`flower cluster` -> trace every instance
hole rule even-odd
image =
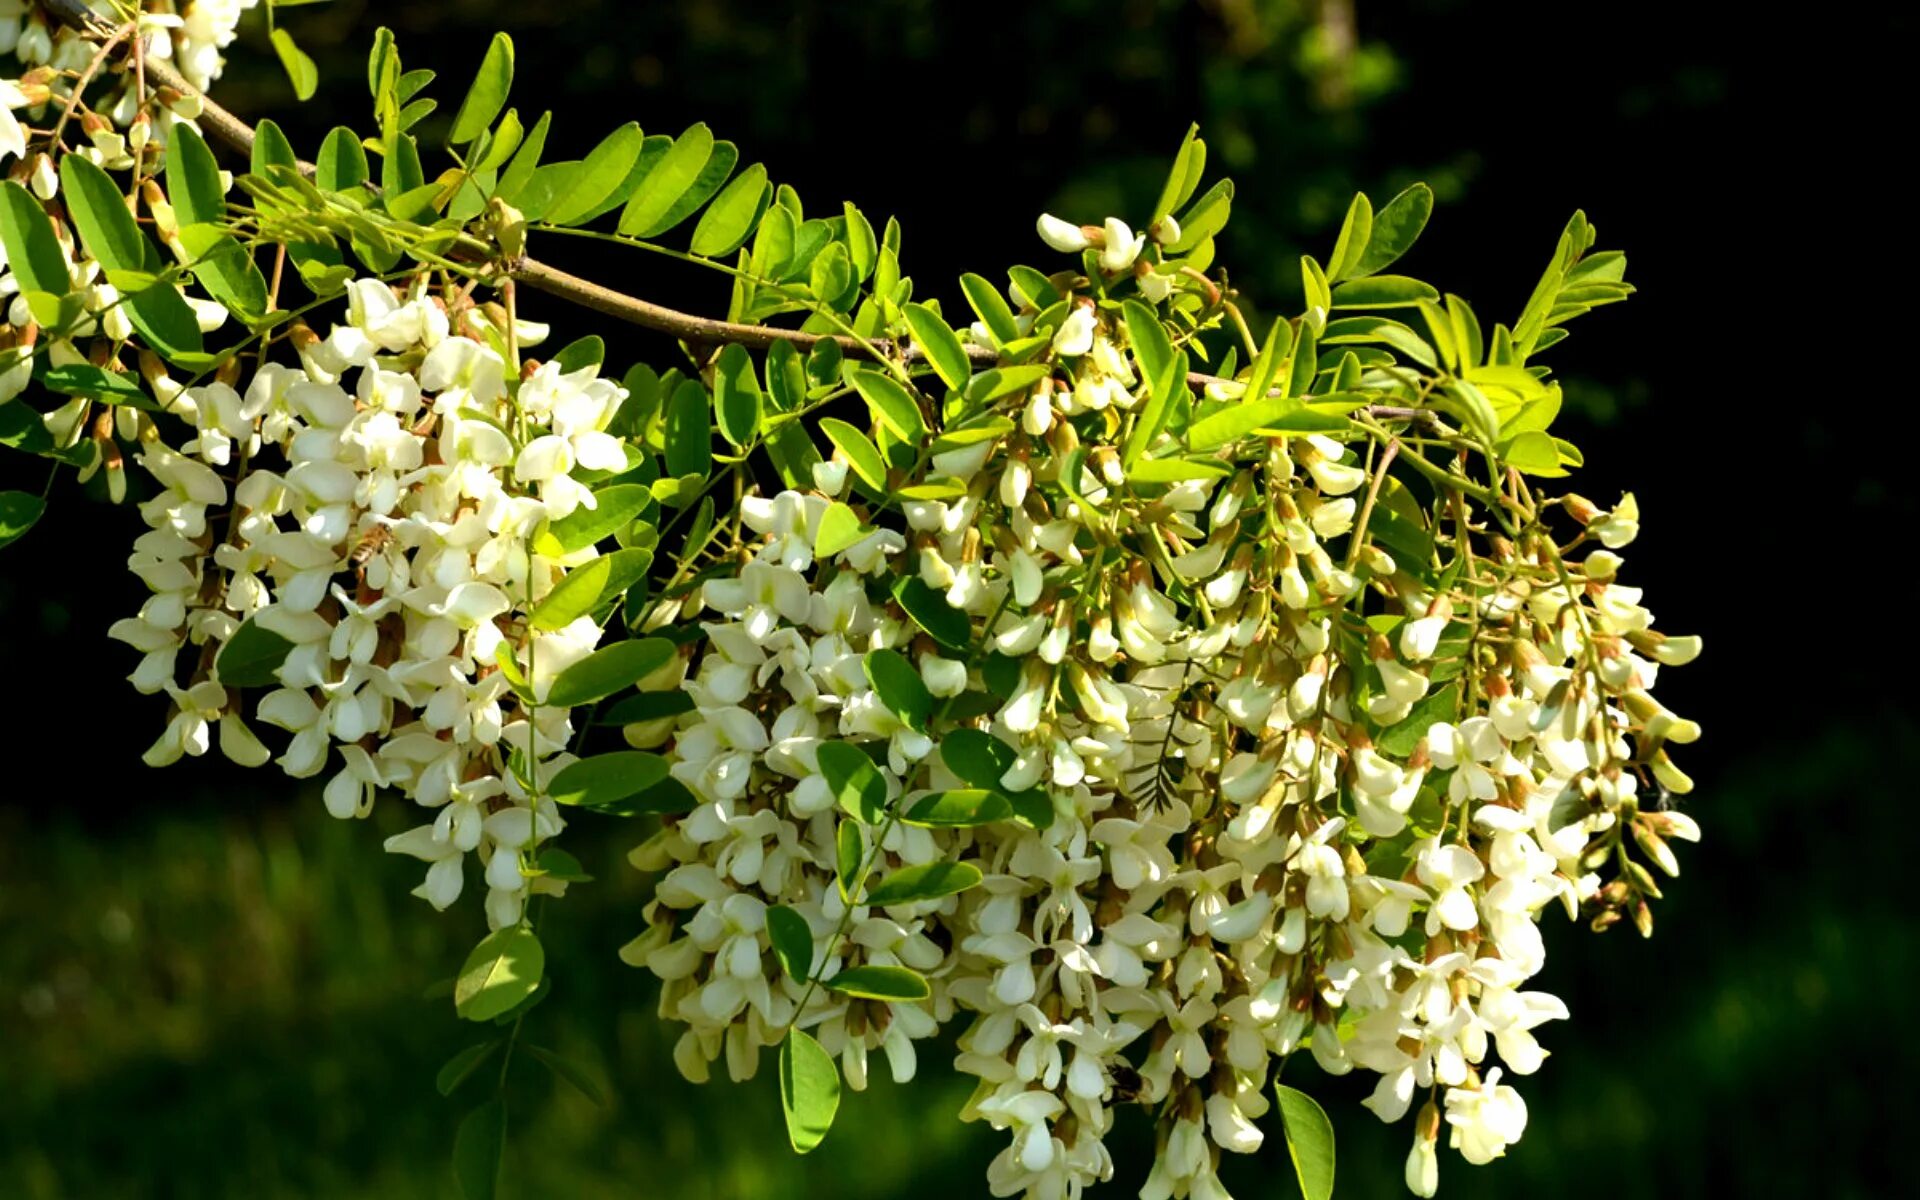
[[[551,555],[534,546],[536,531],[595,500],[569,473],[625,464],[617,443],[601,430],[626,394],[590,366],[566,374],[551,361],[529,372],[510,407],[498,328],[470,307],[457,334],[439,298],[365,279],[351,284],[348,318],[323,338],[296,327],[299,365],[264,363],[243,389],[222,380],[182,389],[158,373],[149,382],[195,433],[177,449],[166,446],[150,421],[138,431],[135,460],[159,487],[138,509],[148,526],[129,563],[153,593],[138,615],[116,623],[110,634],[144,654],[131,679],[141,691],[168,694],[175,715],[145,757],[155,766],[207,751],[217,726],[220,750],[245,766],[268,760],[222,667],[242,630],[279,660],[254,716],[292,735],[277,764],[296,779],[326,774],[325,806],[336,818],[366,816],[379,788],[394,788],[437,815],[387,845],[431,864],[418,894],[442,910],[462,895],[467,854],[481,862],[492,925],[516,924],[529,889],[565,887],[535,874],[533,852],[564,825],[541,786],[564,763],[573,728],[567,707],[540,705],[556,676],[596,647],[601,628],[587,615],[552,630],[529,629],[526,615],[570,569],[593,560],[595,549]],[[517,693],[499,662],[503,646],[527,668],[526,689]]]
[[[1220,1197],[1218,1154],[1257,1149],[1275,1063],[1305,1047],[1326,1071],[1377,1073],[1369,1108],[1389,1122],[1421,1105],[1406,1180],[1416,1194],[1434,1194],[1439,1129],[1470,1163],[1494,1159],[1524,1130],[1526,1107],[1502,1074],[1530,1075],[1546,1056],[1533,1031],[1568,1012],[1559,998],[1525,987],[1544,964],[1544,909],[1645,923],[1653,877],[1624,853],[1630,844],[1671,874],[1670,840],[1699,833],[1657,795],[1690,787],[1663,749],[1699,736],[1649,695],[1660,667],[1691,660],[1700,642],[1657,634],[1616,553],[1638,530],[1631,496],[1608,513],[1568,496],[1571,538],[1461,519],[1452,532],[1406,504],[1367,532],[1393,457],[1371,431],[1253,438],[1226,449],[1235,466],[1152,489],[1129,484],[1115,433],[1144,397],[1117,313],[1073,300],[1051,336],[1052,374],[958,427],[983,432],[928,456],[918,498],[900,503],[901,529],[877,531],[823,562],[811,553],[825,510],[846,493],[843,461],[816,468],[816,489],[743,506],[748,537],[730,571],[688,599],[687,614],[708,612],[687,715],[629,729],[634,745],[664,748],[698,804],[634,852],[636,866],[663,872],[646,931],[625,954],[665,979],[660,1014],[687,1023],[675,1060],[696,1081],[722,1053],[738,1079],[792,1027],[812,1029],[858,1088],[878,1046],[898,1081],[914,1073],[914,1041],[965,1013],[959,1067],[981,1081],[964,1112],[1010,1134],[987,1174],[994,1195],[1069,1196],[1112,1173],[1103,1137],[1115,1103],[1141,1102],[1163,1113],[1161,1155],[1141,1195]],[[878,840],[875,874],[943,860],[975,864],[983,881],[960,895],[871,905],[835,880],[846,826]],[[924,798],[983,783],[1008,796],[1039,796],[1041,819],[1009,816],[952,830],[914,817]],[[820,747],[838,739],[864,748],[884,782],[890,818],[865,822],[837,801]],[[909,655],[937,717],[923,728],[888,708],[861,656],[882,647]],[[876,999],[815,984],[860,964],[909,965],[930,982],[926,1000]],[[1042,234],[1061,250],[1097,249],[1102,270],[1131,271],[1142,246],[1117,222],[1083,232],[1043,218]],[[766,914],[775,904],[801,914],[816,944],[811,979],[783,975]],[[978,654],[956,654],[906,588],[962,617]],[[988,779],[975,768],[982,733],[990,742]]]

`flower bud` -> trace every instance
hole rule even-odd
[[[1062,253],[1077,253],[1087,248],[1089,241],[1087,231],[1082,227],[1074,225],[1050,214],[1043,213],[1037,220],[1037,230],[1042,240],[1051,248]]]
[[[30,188],[37,197],[43,201],[51,200],[58,192],[59,182],[50,157],[43,152],[35,154],[30,171]]]
[[[1601,582],[1611,581],[1616,575],[1623,561],[1619,556],[1603,549],[1592,552],[1583,562],[1583,571],[1589,579]]]

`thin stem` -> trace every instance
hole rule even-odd
[[[1381,459],[1377,466],[1364,502],[1354,526],[1347,555],[1346,566],[1350,570],[1357,561],[1362,547],[1370,518],[1391,465],[1400,450],[1400,441],[1396,438],[1389,440]]]
[[[74,83],[61,113],[49,135],[49,144],[57,147],[60,143],[61,135],[77,108],[81,105],[84,91],[105,61],[117,46],[127,37],[134,27],[129,23],[116,28],[103,40],[93,56]]]

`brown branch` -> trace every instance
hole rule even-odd
[[[770,326],[744,324],[696,316],[634,297],[528,258],[523,258],[510,265],[511,278],[536,289],[615,318],[676,336],[689,342],[713,345],[731,343],[762,350],[785,340],[805,350],[822,341],[836,341],[849,356],[867,357],[869,345],[888,353],[892,346],[885,340],[863,342],[848,336],[811,333]],[[998,356],[988,347],[967,346],[969,359],[992,363]],[[909,347],[905,357],[909,360],[921,358],[918,347]]]

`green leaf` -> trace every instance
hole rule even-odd
[[[1002,416],[981,414],[966,418],[965,423],[945,429],[934,442],[931,450],[937,454],[986,441],[993,441],[1013,432],[1016,427],[1012,420]],[[950,480],[936,485],[914,485],[919,487],[936,486],[959,489],[948,494],[955,496],[965,495],[965,486]]]
[[[1128,481],[1138,485],[1169,484],[1195,480],[1223,478],[1233,472],[1226,464],[1213,460],[1199,460],[1180,458],[1142,460],[1126,471]]]
[[[881,965],[863,965],[845,969],[824,982],[832,990],[855,997],[887,1001],[912,1002],[928,999],[932,993],[927,980],[917,972],[905,967]]]
[[[507,1115],[503,1098],[495,1096],[468,1113],[456,1131],[453,1155],[454,1174],[463,1200],[494,1200],[506,1141]]]
[[[291,34],[283,28],[274,28],[270,35],[271,43],[293,88],[297,101],[304,102],[311,98],[317,89],[318,71],[313,59],[298,46]]]
[[[842,809],[866,824],[876,824],[884,817],[887,794],[886,782],[872,759],[855,745],[841,741],[825,741],[817,748],[817,762],[829,789]]]
[[[806,1154],[819,1145],[832,1126],[840,1100],[840,1081],[835,1061],[813,1037],[798,1029],[791,1029],[781,1047],[779,1063],[780,1091],[790,1142],[797,1153]]]
[[[707,209],[696,226],[689,246],[692,253],[705,257],[719,257],[732,253],[751,233],[767,203],[771,191],[764,164],[753,164],[729,183]]]
[[[1373,214],[1371,203],[1364,193],[1356,193],[1346,215],[1334,250],[1328,262],[1327,275],[1330,281],[1336,282],[1348,276],[1357,265],[1371,237]]]
[[[840,821],[836,830],[836,875],[838,887],[843,900],[850,904],[864,882],[865,840],[862,823],[855,819],[847,818]]]
[[[555,354],[553,360],[564,375],[575,371],[605,363],[605,341],[600,336],[590,334],[574,340]]]
[[[1153,310],[1135,300],[1126,300],[1122,306],[1129,337],[1142,379],[1149,386],[1150,394],[1123,449],[1122,460],[1124,466],[1130,467],[1141,458],[1152,441],[1164,428],[1172,413],[1172,404],[1176,387],[1184,387],[1185,356],[1175,352],[1164,327]]]
[[[1261,350],[1251,366],[1243,397],[1247,400],[1267,399],[1281,364],[1291,352],[1292,340],[1292,328],[1287,319],[1276,317]]]
[[[613,565],[611,556],[603,556],[570,571],[556,584],[531,612],[529,619],[535,629],[556,630],[593,611],[601,596],[610,577]]]
[[[857,476],[875,491],[884,495],[886,491],[887,467],[878,450],[863,432],[844,421],[834,418],[823,418],[820,422],[820,429],[841,452]]]
[[[526,134],[496,185],[495,194],[508,203],[517,204],[519,196],[540,164],[551,123],[551,112],[544,112],[531,131]]]
[[[979,274],[967,273],[960,277],[961,288],[973,310],[992,335],[997,345],[1004,346],[1020,337],[1014,315],[1007,301],[998,288]]]
[[[266,280],[245,248],[225,230],[210,224],[182,225],[178,232],[182,246],[191,258],[193,275],[210,296],[249,326],[259,322],[267,312],[268,290]]]
[[[1326,274],[1318,262],[1311,255],[1303,255],[1301,259],[1302,281],[1308,311],[1328,308],[1332,305],[1331,293]]]
[[[545,956],[542,944],[529,926],[522,924],[497,930],[482,940],[469,955],[457,979],[454,995],[456,1010],[461,1017],[474,1021],[487,1021],[507,1011],[528,997],[539,983],[544,972]]]
[[[923,304],[909,302],[902,310],[915,344],[919,346],[943,382],[955,390],[962,389],[971,377],[971,365],[961,340],[943,319]]]
[[[714,139],[705,123],[697,123],[683,132],[652,167],[630,199],[619,220],[618,231],[626,235],[650,237],[666,230],[657,227],[695,183],[712,154]]]
[[[879,245],[870,222],[860,210],[850,202],[843,202],[843,213],[846,229],[846,243],[855,278],[863,281],[872,274],[878,262]]]
[[[600,648],[562,671],[554,680],[544,703],[556,707],[573,707],[600,699],[626,688],[666,665],[679,653],[674,643],[663,638],[651,637],[619,642]]]
[[[712,199],[729,177],[738,161],[738,149],[732,142],[721,140],[711,142],[710,153],[689,187],[684,190],[663,215],[646,228],[634,231],[637,236],[651,238],[674,228],[698,211]]]
[[[694,710],[695,704],[691,695],[684,691],[671,691],[652,693],[642,693],[622,699],[595,720],[598,725],[623,725],[649,721],[675,716]]]
[[[845,309],[842,301],[851,295],[855,279],[850,257],[843,243],[833,242],[825,246],[812,260],[808,270],[808,286],[817,298],[838,310]]]
[[[456,115],[449,137],[449,144],[457,146],[473,142],[489,129],[505,104],[514,74],[514,47],[510,37],[504,32],[494,35],[480,67]]]
[[[711,470],[712,460],[711,419],[707,389],[697,380],[682,381],[666,404],[665,459],[670,474],[675,477],[694,476],[705,479]]]
[[[864,540],[875,531],[865,525],[848,505],[834,500],[822,515],[815,537],[814,552],[816,558],[826,559]]]
[[[40,324],[52,327],[62,323],[59,303],[72,289],[67,261],[46,211],[37,199],[17,182],[0,180],[0,245],[4,246],[8,263],[32,303],[34,292],[50,298],[51,312],[45,304],[34,303],[34,317]]]
[[[739,343],[729,343],[720,353],[714,377],[714,405],[721,434],[736,447],[745,447],[759,428],[762,396],[757,375],[749,352]]]
[[[25,453],[47,456],[56,456],[65,452],[55,450],[52,438],[39,413],[26,404],[0,403],[0,444]],[[24,355],[21,348],[17,347],[11,351],[0,352],[0,362],[30,356],[33,351],[29,348]]]
[[[215,663],[217,680],[227,687],[258,687],[275,686],[278,682],[275,672],[294,648],[294,643],[281,635],[258,625],[251,617],[237,629],[220,650]]]
[[[496,663],[512,689],[524,701],[532,703],[532,691],[528,681],[518,664],[512,644],[503,639],[496,647],[495,658]]]
[[[592,882],[593,876],[587,873],[575,856],[558,847],[548,846],[539,852],[537,860],[537,870],[549,879],[570,882]]]
[[[782,905],[768,907],[765,914],[769,940],[788,978],[801,983],[805,983],[811,974],[814,952],[814,938],[810,927],[804,917],[792,908]]]
[[[984,879],[980,869],[972,863],[941,860],[917,866],[903,868],[891,874],[866,892],[862,902],[875,907],[905,904],[939,898],[966,890],[979,884]]]
[[[672,789],[660,789],[660,782],[672,780],[666,759],[647,751],[612,751],[606,755],[591,755],[567,763],[547,784],[547,793],[554,803],[611,812],[616,816],[633,816],[638,812],[672,812],[672,805],[681,797]],[[630,798],[657,792],[657,804],[629,804]]]
[[[134,378],[85,363],[70,363],[64,365],[48,367],[38,381],[47,389],[67,395],[84,396],[109,404],[159,411],[159,407]]]
[[[67,200],[84,247],[107,269],[158,272],[159,256],[138,227],[128,209],[124,195],[109,175],[91,161],[79,155],[66,155],[61,160],[62,193]]]
[[[1313,381],[1318,369],[1317,358],[1317,330],[1315,324],[1304,320],[1296,333],[1286,394],[1297,399],[1311,393]]]
[[[582,1065],[540,1045],[529,1043],[525,1045],[529,1054],[547,1068],[557,1077],[573,1088],[597,1106],[605,1108],[609,1102],[606,1092]]]
[[[614,534],[634,520],[652,498],[648,487],[637,484],[616,484],[594,491],[595,506],[589,509],[583,505],[560,520],[551,522],[535,541],[534,549],[543,555],[556,558],[584,549]]]
[[[468,1046],[456,1053],[441,1067],[436,1076],[436,1088],[443,1097],[449,1096],[489,1058],[500,1048],[501,1042],[498,1038]]]
[[[970,618],[965,612],[948,604],[944,594],[928,585],[917,574],[903,577],[895,582],[892,591],[894,597],[917,625],[948,650],[963,653],[971,647],[972,633]]]
[[[1499,417],[1484,393],[1476,386],[1464,380],[1447,380],[1443,386],[1446,402],[1443,406],[1457,414],[1484,443],[1490,446],[1498,442],[1501,430]]]
[[[1408,309],[1423,300],[1440,300],[1440,289],[1405,275],[1374,275],[1367,278],[1351,278],[1332,291],[1332,307],[1339,309]]]
[[[1430,693],[1414,704],[1406,717],[1381,731],[1375,742],[1381,753],[1402,757],[1411,754],[1433,725],[1443,721],[1453,721],[1459,714],[1459,683],[1450,683],[1445,687]]]
[[[1197,188],[1204,171],[1206,156],[1206,143],[1197,137],[1199,126],[1193,123],[1189,128],[1176,155],[1166,182],[1149,220],[1149,227],[1186,202]]]
[[[947,768],[972,788],[998,790],[1004,775],[1015,763],[1017,756],[1015,749],[986,731],[965,727],[951,731],[943,738],[940,745],[941,758]]]
[[[277,124],[270,119],[263,119],[255,126],[255,138],[250,157],[250,169],[255,175],[268,175],[268,168],[276,165],[294,169],[297,165],[297,156],[286,136]]]
[[[1010,800],[998,791],[976,788],[938,792],[921,798],[908,810],[903,819],[910,824],[932,827],[972,827],[1009,819],[1014,815]]]
[[[612,132],[591,151],[583,162],[569,191],[548,208],[545,220],[556,225],[566,226],[577,224],[601,211],[601,205],[626,179],[641,151],[644,135],[637,123],[629,121]]]
[[[1559,450],[1554,438],[1543,432],[1529,430],[1520,432],[1507,443],[1502,456],[1508,464],[1527,474],[1539,476],[1563,476],[1568,473],[1561,466]]]
[[[932,697],[919,673],[905,655],[896,650],[884,648],[868,652],[863,661],[866,676],[883,705],[911,729],[924,732],[933,707]]]
[[[31,529],[45,511],[46,504],[42,498],[22,491],[12,490],[0,493],[0,548],[17,540]]]
[[[1025,304],[1042,311],[1061,301],[1062,297],[1045,274],[1031,267],[1017,265],[1008,269],[1009,279],[1017,295]]]
[[[1289,1152],[1303,1197],[1307,1200],[1332,1200],[1335,1172],[1334,1132],[1330,1120],[1317,1102],[1305,1093],[1277,1082],[1275,1087]]]
[[[370,177],[364,149],[357,134],[350,128],[335,126],[324,139],[315,164],[315,184],[324,192],[356,190]]]
[[[1370,275],[1393,263],[1412,246],[1424,228],[1432,211],[1434,199],[1431,189],[1424,183],[1415,183],[1400,193],[1382,209],[1373,215],[1371,233],[1364,250],[1347,275],[1353,277]]]
[[[1437,360],[1430,344],[1409,326],[1387,317],[1369,315],[1340,318],[1327,323],[1320,343],[1330,346],[1360,343],[1388,345],[1408,359],[1437,370]]]
[[[1303,409],[1301,401],[1290,397],[1271,397],[1264,400],[1246,401],[1214,413],[1194,423],[1187,432],[1190,449],[1196,453],[1212,450],[1235,441]]]
[[[507,164],[519,147],[526,133],[516,109],[509,108],[496,127],[487,144],[485,153],[478,161],[471,164],[473,172],[497,171]]]
[[[844,377],[866,401],[877,423],[883,425],[904,443],[916,447],[925,441],[928,430],[918,402],[913,393],[892,376],[848,363],[843,368]]]
[[[165,171],[168,199],[181,226],[220,221],[225,217],[225,203],[219,180],[218,166],[206,143],[192,126],[182,121],[175,121],[170,125],[166,154]]]

